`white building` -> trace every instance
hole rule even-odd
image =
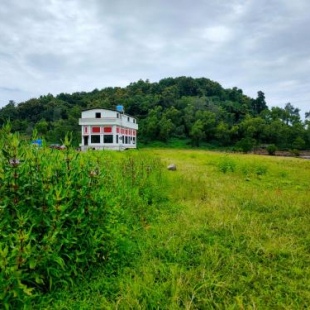
[[[81,150],[94,149],[104,149],[121,150],[129,148],[136,148],[137,142],[137,135],[138,125],[135,118],[134,118],[121,112],[97,108],[83,111],[80,119],[79,120],[79,124],[81,128],[82,143],[80,144]]]

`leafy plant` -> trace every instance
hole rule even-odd
[[[35,309],[226,309],[308,309],[310,301],[309,288],[310,280],[309,257],[309,174],[310,162],[296,159],[237,154],[225,156],[217,152],[185,150],[153,149],[139,152],[139,157],[144,155],[153,157],[154,153],[164,161],[175,163],[179,168],[176,174],[167,174],[171,199],[167,207],[160,210],[160,216],[131,232],[138,245],[137,255],[132,255],[131,266],[122,266],[116,275],[114,269],[107,273],[107,268],[97,268],[75,288],[56,291],[41,298]],[[218,168],[219,162],[228,159],[235,163],[234,173],[222,173]],[[128,158],[120,169],[129,174],[135,164]],[[258,177],[257,172],[263,173],[263,181]],[[134,208],[134,202],[130,201],[130,208]],[[243,177],[246,172],[250,180]],[[146,208],[157,205],[153,203]]]
[[[235,161],[227,156],[225,156],[220,159],[218,163],[219,170],[224,173],[229,172],[234,172],[236,167],[236,165]]]
[[[294,156],[299,157],[300,155],[300,150],[298,149],[294,149],[290,150],[290,153]]]
[[[0,237],[0,306],[6,308],[19,308],[38,294],[48,291],[60,286],[70,286],[92,266],[108,264],[115,267],[125,261],[125,256],[130,254],[130,230],[134,227],[143,226],[154,214],[152,207],[154,203],[163,197],[162,187],[164,183],[161,171],[162,167],[159,161],[150,157],[124,155],[120,157],[108,152],[89,152],[81,154],[71,148],[71,136],[67,135],[64,140],[66,151],[52,150],[45,148],[38,148],[21,141],[18,134],[12,134],[8,125],[2,129],[1,140],[2,152],[0,156],[0,225],[2,229]]]
[[[266,149],[267,149],[268,154],[271,155],[275,155],[275,154],[277,150],[277,149],[276,145],[272,144],[269,144]]]
[[[253,148],[256,142],[255,139],[249,138],[250,137],[246,137],[237,142],[236,147],[242,149],[243,152],[246,153],[247,153],[253,150]]]

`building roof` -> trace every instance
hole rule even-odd
[[[115,112],[120,113],[122,112],[118,112],[120,111],[104,108],[97,107],[95,108],[85,109],[80,112],[84,112],[94,110],[103,110]],[[135,117],[125,113],[121,113],[128,116],[129,116],[133,118],[137,118]]]

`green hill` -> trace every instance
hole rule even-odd
[[[139,122],[139,141],[145,144],[153,143],[157,140],[167,144],[173,139],[190,141],[190,145],[198,147],[202,144],[233,147],[245,151],[256,145],[265,144],[272,144],[281,149],[299,149],[310,148],[310,133],[309,118],[302,122],[298,109],[287,103],[285,108],[274,107],[270,109],[267,104],[264,93],[258,90],[257,98],[251,98],[243,93],[240,88],[225,89],[218,83],[206,78],[176,77],[178,78],[166,78],[154,83],[142,80],[132,83],[126,87],[108,87],[100,90],[96,89],[90,92],[78,92],[71,94],[62,93],[55,96],[50,94],[31,99],[17,104],[11,101],[0,110],[0,125],[10,120],[13,131],[18,131],[23,135],[30,137],[34,128],[50,143],[60,142],[68,131],[73,132],[73,142],[77,146],[80,141],[80,129],[77,122],[82,110],[96,107],[114,109],[117,104],[124,105],[126,113],[137,117]]]

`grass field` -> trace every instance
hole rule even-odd
[[[59,309],[308,309],[310,305],[310,161],[298,159],[185,150],[144,149],[139,151],[160,158],[166,166],[171,163],[177,164],[177,171],[164,171],[168,179],[167,190],[169,194],[169,201],[164,202],[158,208],[157,216],[151,221],[145,223],[143,230],[132,233],[136,248],[132,257],[117,270],[91,270],[89,276],[72,288],[54,292],[40,299],[34,308]]]

